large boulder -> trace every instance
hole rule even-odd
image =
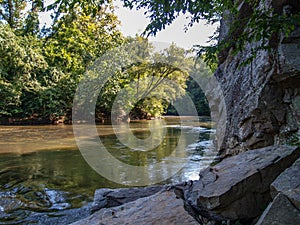
[[[71,225],[84,225],[88,224],[115,225],[125,224],[138,225],[172,225],[194,225],[198,224],[184,209],[182,200],[176,198],[175,194],[172,190],[162,189],[161,191],[153,195],[146,197],[137,199],[137,200],[114,207],[108,208],[103,208],[100,210],[95,212],[90,216],[84,219],[74,223]]]
[[[288,198],[300,211],[300,159],[298,159],[292,166],[284,171],[271,185],[271,196],[274,197],[279,193],[281,193],[288,197]]]
[[[287,169],[277,177],[275,181],[271,185],[271,194],[273,201],[269,205],[262,215],[257,225],[280,224],[289,225],[300,224],[300,157],[291,167]]]
[[[285,195],[279,193],[274,199],[268,206],[257,223],[255,224],[258,225],[295,225],[300,224],[300,210],[294,207],[294,206]]]
[[[225,159],[218,164],[201,171],[199,180],[188,185],[184,186],[175,186],[176,190],[177,196],[183,198],[186,210],[200,223],[206,224],[210,221],[217,224],[225,221],[229,222],[239,221],[245,224],[251,223],[260,215],[271,200],[270,190],[270,186],[277,176],[294,163],[300,156],[300,150],[298,147],[278,146],[272,146],[260,149],[248,151],[232,157]]]

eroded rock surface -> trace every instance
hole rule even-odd
[[[292,166],[287,169],[277,177],[275,181],[271,185],[271,194],[273,201],[269,205],[262,215],[260,219],[257,224],[258,225],[280,224],[289,225],[300,224],[300,157]]]
[[[177,196],[183,198],[186,210],[200,223],[207,223],[209,220],[221,223],[223,221],[239,221],[247,224],[260,215],[271,200],[270,190],[270,186],[277,176],[294,163],[300,156],[300,150],[298,147],[278,146],[273,146],[269,147],[248,151],[232,157],[225,159],[215,166],[208,168],[200,172],[200,177],[199,181],[194,182],[189,186],[183,187],[177,186]],[[180,195],[180,188],[182,192]]]
[[[260,219],[256,224],[257,225],[295,225],[300,224],[300,211],[296,208],[293,205],[286,196],[280,193],[274,198],[274,199],[272,203],[270,203],[266,210],[264,212]]]
[[[176,225],[194,225],[199,224],[183,209],[183,203],[181,199],[177,199],[173,191],[165,189],[157,193],[148,197],[140,198],[134,201],[115,207],[107,208],[103,208],[93,214],[87,218],[72,224],[73,225],[99,224],[104,225],[130,225]]]
[[[293,204],[300,210],[300,159],[298,159],[292,166],[284,171],[271,185],[271,193],[272,197],[274,197],[279,193],[281,193],[288,197]]]
[[[150,186],[152,187],[138,188],[131,188],[109,189],[99,189],[95,191],[94,201],[92,207],[92,212],[94,212],[103,208],[108,208],[117,206],[122,205],[126,203],[131,202],[144,197],[150,196],[156,193],[162,189],[162,186]]]
[[[225,102],[227,115],[225,121],[221,120],[218,125],[217,136],[221,157],[231,156],[250,149],[254,149],[287,142],[289,137],[299,131],[300,121],[300,42],[300,28],[296,27],[289,37],[279,33],[270,43],[271,51],[261,50],[256,51],[256,57],[249,63],[243,66],[242,65],[251,55],[251,51],[260,45],[258,43],[250,43],[246,45],[244,50],[235,55],[233,53],[234,47],[229,48],[220,53],[219,58],[221,64],[214,75],[221,87],[221,92],[217,89],[212,89],[206,93],[214,112],[214,102],[219,102],[222,97]],[[260,6],[269,9],[274,8],[277,14],[284,14],[287,7],[289,7],[291,12],[296,13],[300,12],[300,2],[292,0],[280,1],[276,0],[260,1]],[[230,27],[234,25],[232,15],[225,11],[221,26],[220,40],[233,39],[235,34],[229,34]],[[252,11],[251,7],[242,0],[239,9],[242,17]]]

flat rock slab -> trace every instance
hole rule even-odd
[[[95,224],[100,225],[151,225],[197,225],[198,223],[185,211],[183,207],[183,203],[181,199],[177,199],[173,191],[163,190],[151,196],[137,199],[137,200],[132,202],[126,203],[120,206],[109,208],[104,208],[96,212],[87,218],[74,223],[71,225],[84,225],[88,224],[91,225]]]
[[[279,193],[281,193],[288,197],[288,198],[300,211],[300,157],[292,166],[287,169],[277,177],[275,181],[271,184],[271,196],[274,197]]]
[[[152,195],[162,190],[163,186],[149,186],[151,187],[137,188],[130,188],[108,189],[99,189],[95,191],[94,200],[91,211],[94,212],[103,208],[108,208],[117,206],[122,205],[126,203],[134,201],[140,198],[147,197]]]
[[[249,221],[260,215],[271,200],[270,191],[270,184],[275,180],[277,176],[294,163],[300,157],[300,149],[297,147],[283,146],[272,146],[248,151],[232,157],[225,159],[215,166],[208,168],[200,172],[200,179],[188,187],[182,189],[183,194],[178,196],[184,199],[186,210],[202,223],[201,218],[208,218],[215,221],[232,220]]]
[[[279,193],[269,205],[260,218],[256,225],[296,225],[300,224],[300,211],[296,208],[294,206],[289,200],[287,197],[280,193]]]

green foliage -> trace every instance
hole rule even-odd
[[[1,0],[0,3],[0,20],[2,20],[6,21],[6,23],[10,25],[11,28],[15,29],[19,29],[22,27],[24,15],[24,11],[27,5],[27,4],[26,0]]]
[[[156,34],[159,30],[165,29],[166,25],[170,25],[179,15],[181,13],[186,13],[190,15],[190,26],[192,26],[194,22],[199,22],[200,19],[205,19],[211,22],[215,22],[219,20],[223,11],[227,6],[227,5],[232,4],[231,1],[199,1],[187,0],[181,1],[173,0],[169,1],[143,0],[124,0],[124,5],[131,8],[135,6],[139,9],[140,8],[147,8],[147,15],[150,20],[150,24],[146,28],[145,33],[150,34]]]
[[[53,28],[54,34],[45,44],[45,53],[49,64],[61,69],[66,73],[71,73],[75,80],[79,78],[78,75],[82,75],[86,69],[87,66],[107,50],[123,42],[121,33],[117,30],[117,26],[119,23],[115,15],[114,15],[109,11],[100,11],[93,17],[84,13],[82,9],[78,8],[73,10],[61,18]]]
[[[255,56],[258,49],[272,49],[275,36],[282,33],[288,36],[295,27],[300,25],[300,14],[299,9],[292,9],[291,12],[285,12],[275,7],[272,9],[267,9],[258,4],[262,1],[255,0],[237,1],[233,2],[228,0],[200,1],[187,0],[181,1],[173,0],[169,1],[145,0],[124,0],[124,5],[131,8],[145,8],[150,22],[145,31],[146,35],[156,35],[156,33],[172,23],[181,13],[187,14],[190,19],[189,27],[203,19],[210,23],[220,22],[222,15],[229,16],[233,24],[231,24],[229,33],[227,38],[217,43],[219,35],[218,29],[215,34],[211,37],[211,46],[195,46],[199,56],[205,55],[205,60],[210,66],[218,62],[217,56],[226,51],[232,48],[234,54],[244,49],[247,43],[256,42],[257,46],[252,49],[252,55],[244,63],[250,62]],[[239,11],[241,7],[246,7],[246,11]]]
[[[242,225],[242,222],[241,224],[239,220],[235,222],[235,225]]]
[[[111,1],[109,0],[84,0],[86,1],[78,0],[70,0],[72,1],[64,0],[56,0],[51,4],[47,6],[44,10],[47,11],[54,11],[54,16],[53,14],[54,21],[57,21],[62,14],[68,13],[74,9],[74,8],[78,8],[82,9],[84,14],[88,15],[95,16],[106,7],[111,5]],[[43,3],[45,2],[40,0],[38,0]]]
[[[146,39],[139,37],[128,40],[129,44],[123,53],[116,52],[116,56],[111,58],[116,58],[126,53],[124,57],[131,61],[126,67],[120,68],[119,72],[112,77],[108,81],[102,89],[98,99],[97,109],[102,111],[102,113],[109,115],[113,104],[116,101],[118,105],[117,113],[125,112],[130,113],[131,118],[139,119],[159,116],[165,112],[170,102],[181,96],[185,93],[186,81],[188,77],[188,73],[184,68],[185,50],[172,45],[168,48],[159,53],[153,52],[153,47]],[[116,100],[116,97],[121,90],[125,93]],[[102,71],[107,74],[111,73],[107,71]],[[102,66],[97,71],[101,70]],[[99,74],[100,78],[102,73]]]
[[[0,67],[0,117],[8,119],[15,118],[36,118],[49,121],[56,120],[61,116],[66,116],[70,118],[74,95],[79,83],[84,79],[91,81],[105,81],[105,76],[101,76],[88,69],[96,59],[104,55],[108,50],[115,49],[114,57],[105,62],[101,62],[97,68],[103,74],[108,74],[118,68],[117,72],[114,77],[107,80],[98,97],[94,95],[100,87],[92,86],[93,90],[88,89],[82,92],[90,99],[99,98],[95,109],[98,115],[110,115],[112,106],[122,88],[130,94],[127,98],[119,99],[121,103],[118,110],[123,111],[130,110],[131,118],[143,118],[156,117],[166,112],[169,104],[185,94],[188,84],[189,92],[198,103],[206,104],[203,93],[199,95],[194,81],[188,79],[188,73],[192,71],[192,60],[187,58],[186,51],[173,45],[159,53],[155,52],[153,47],[146,38],[139,37],[124,39],[118,28],[119,22],[114,13],[111,1],[101,1],[57,0],[50,4],[42,0],[25,1],[21,0],[0,0],[0,52],[1,56]],[[46,30],[40,29],[39,12],[52,11],[52,25]],[[125,42],[130,44],[125,47],[117,47]],[[129,66],[121,67],[126,61]],[[202,3],[200,4],[209,5],[211,3]],[[87,70],[87,79],[84,75]],[[128,64],[129,60],[134,63]]]
[[[60,8],[64,5],[73,3],[68,1],[58,5],[58,1],[52,4],[57,6],[54,13],[57,16],[50,30],[49,35],[42,35],[39,28],[38,13],[45,10],[43,1],[26,1],[9,0],[11,1],[0,1],[1,7],[0,18],[3,22],[0,28],[0,52],[1,56],[0,69],[0,93],[2,100],[0,106],[0,117],[25,118],[32,118],[33,115],[44,120],[54,120],[65,115],[70,116],[74,94],[77,86],[87,67],[98,57],[110,48],[117,46],[123,42],[123,38],[117,27],[119,23],[113,12],[112,6],[108,4],[104,6],[99,7],[94,4],[85,2],[81,6],[78,2],[72,7],[68,7],[68,13]],[[27,5],[28,11],[24,10]]]
[[[196,80],[191,79],[191,77],[190,77],[187,82],[187,91],[193,101],[194,104],[197,110],[199,116],[210,116],[210,111],[209,107],[208,102],[203,91],[195,81]]]
[[[206,88],[206,84],[208,80],[212,75],[212,70],[206,66],[206,63],[200,58],[195,59],[195,57],[189,57],[184,60],[184,63],[188,69],[187,70],[189,74],[189,76],[186,81],[186,92],[190,97],[196,109],[199,116],[210,116],[210,108],[203,89]],[[166,113],[173,115],[177,115],[177,114],[175,110],[172,106],[168,108],[168,112]]]
[[[97,109],[106,115],[110,115],[113,103],[117,102],[118,108],[115,112],[124,115],[128,112],[131,119],[147,119],[151,117],[157,117],[163,114],[176,114],[176,110],[170,105],[177,99],[181,97],[185,94],[189,94],[195,105],[199,115],[210,115],[208,103],[203,92],[199,86],[200,80],[206,81],[211,76],[211,72],[206,67],[202,60],[198,60],[196,67],[193,57],[187,57],[187,51],[172,44],[167,48],[160,52],[155,52],[153,47],[145,38],[137,37],[134,39],[130,38],[128,47],[122,52],[118,51],[113,54],[121,55],[129,60],[126,67],[119,68],[118,72],[109,80],[102,89],[98,99]],[[102,59],[100,67],[99,65],[95,71],[103,71],[97,76],[101,77],[101,74],[110,74],[113,69],[109,71],[101,69],[113,63],[111,62],[104,63]],[[196,81],[189,77],[190,73],[198,80]],[[123,90],[120,98],[116,99],[116,96]],[[117,56],[111,56],[108,58],[117,58]]]
[[[21,98],[23,90],[30,92],[35,89],[40,89],[39,74],[46,70],[47,65],[42,56],[33,48],[27,49],[26,48],[31,42],[31,40],[25,38],[23,39],[17,37],[9,27],[5,25],[1,25],[0,32],[0,53],[2,57],[1,62],[1,72],[0,77],[1,81],[1,85],[4,90],[3,98],[3,102],[7,102],[10,107],[6,107],[6,103],[1,110],[3,114],[12,115],[10,114],[23,112],[24,111],[20,108],[17,109],[13,107],[21,106]]]
[[[297,133],[293,133],[288,135],[289,136],[284,139],[286,142],[286,144],[294,146],[296,146],[300,147],[300,132],[298,131]]]
[[[20,98],[21,92],[10,83],[5,81],[4,79],[0,79],[0,96],[1,100],[0,105],[0,115],[3,115],[10,116],[15,113],[19,113],[19,111],[17,111],[17,107],[20,103]]]
[[[30,36],[19,37],[14,34],[8,25],[2,25],[0,29],[0,54],[2,55],[0,80],[2,100],[1,109],[1,115],[9,115],[13,117],[25,117],[36,113],[42,117],[49,117],[50,114],[55,113],[61,108],[56,99],[52,99],[54,95],[57,99],[60,96],[55,93],[60,89],[57,89],[57,85],[65,75],[61,72],[49,66],[42,54],[42,43],[34,37]]]

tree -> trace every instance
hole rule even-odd
[[[299,26],[300,14],[297,4],[289,13],[285,13],[276,5],[270,9],[259,6],[260,1],[255,0],[235,1],[228,0],[200,1],[187,0],[183,1],[171,0],[172,1],[142,0],[124,0],[124,5],[130,8],[136,7],[138,8],[144,8],[148,11],[146,13],[150,19],[150,23],[146,28],[144,34],[150,35],[154,35],[159,31],[163,29],[170,24],[182,13],[188,15],[190,19],[189,27],[203,19],[211,23],[219,22],[223,16],[231,17],[234,24],[230,25],[229,37],[222,40],[217,43],[213,42],[211,46],[205,47],[201,46],[197,46],[198,55],[206,54],[205,60],[211,64],[217,60],[217,55],[232,47],[236,53],[245,47],[245,43],[260,41],[260,46],[252,50],[253,56],[249,60],[253,58],[257,49],[270,49],[270,40],[279,33],[283,33],[287,35],[297,26]],[[218,37],[219,31],[210,40],[215,41]]]
[[[25,115],[30,112],[33,108],[27,108],[24,102],[26,98],[34,103],[35,103],[33,96],[43,89],[41,88],[50,75],[50,71],[46,62],[39,48],[38,40],[33,39],[30,37],[25,37],[21,38],[15,35],[12,29],[7,25],[0,25],[0,53],[2,57],[0,65],[0,77],[3,94],[2,98],[3,104],[1,109],[2,115]]]
[[[122,43],[123,39],[121,34],[117,28],[119,22],[116,16],[110,11],[113,9],[104,8],[95,15],[93,16],[86,14],[84,10],[80,8],[75,8],[67,14],[62,17],[53,28],[54,33],[51,38],[46,40],[45,47],[46,58],[50,65],[56,66],[66,73],[71,73],[74,79],[77,75],[82,75],[86,69],[86,67],[107,50]]]
[[[74,94],[78,84],[86,70],[88,66],[109,49],[117,46],[123,42],[123,38],[122,35],[117,28],[119,22],[116,17],[111,11],[113,9],[104,8],[95,15],[93,16],[85,14],[85,11],[80,8],[74,8],[70,13],[63,16],[53,28],[54,31],[52,36],[45,42],[45,55],[49,65],[55,67],[59,70],[68,75],[57,85],[63,91],[59,97],[60,101],[63,101],[68,109],[72,108]]]
[[[0,19],[6,21],[7,24],[13,29],[17,29],[22,27],[24,15],[24,11],[27,5],[27,4],[26,0],[1,0],[0,3],[1,8],[0,9]]]
[[[205,90],[201,89],[205,87],[205,82],[212,76],[212,72],[206,65],[202,59],[201,58],[196,61],[191,68],[190,72],[190,76],[188,80],[187,81],[187,92],[190,96],[194,103],[197,110],[199,116],[210,116],[210,110],[209,105],[204,92]],[[203,86],[201,88],[199,85],[200,82]],[[197,79],[198,80],[194,80],[193,78]]]
[[[94,17],[106,8],[111,6],[111,0],[86,0],[88,1],[74,0],[70,1],[62,0],[53,1],[53,2],[49,4],[48,1],[42,0],[0,0],[0,20],[5,22],[10,25],[13,30],[21,30],[26,34],[39,31],[39,22],[38,13],[51,11],[53,21],[52,22],[52,26],[56,26],[58,22],[63,15],[68,14],[73,11],[73,9],[81,8],[85,15],[89,15]],[[54,31],[50,27],[50,34]]]
[[[113,8],[110,3],[100,5],[95,1],[89,3],[76,1],[70,2],[65,1],[55,2],[46,9],[43,1],[36,0],[32,1],[9,0],[1,2],[0,18],[3,22],[0,28],[0,51],[2,59],[0,63],[0,84],[2,101],[0,105],[0,113],[2,117],[24,118],[31,118],[33,114],[40,119],[49,120],[54,120],[64,115],[70,115],[75,91],[78,84],[88,66],[98,57],[109,49],[119,45],[123,42],[123,38],[117,27],[119,22],[113,12]],[[49,32],[42,34],[39,26],[38,13],[52,8],[54,20]]]
[[[130,118],[146,118],[158,116],[165,112],[168,104],[185,93],[186,81],[188,74],[184,66],[185,50],[177,47],[174,44],[160,53],[155,53],[152,46],[147,39],[136,37],[137,38],[127,40],[128,43],[113,51],[107,56],[96,61],[94,67],[90,68],[86,74],[85,81],[88,87],[89,92],[97,93],[101,88],[101,91],[98,97],[97,108],[98,114],[104,114],[109,117],[114,104],[117,104],[113,111],[122,114],[121,117],[129,114]],[[82,95],[90,99],[94,98],[82,89]]]

